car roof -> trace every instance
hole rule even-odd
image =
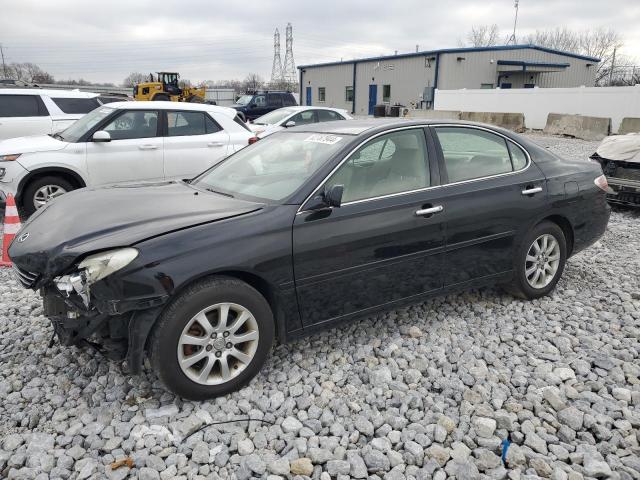
[[[457,120],[414,119],[390,118],[379,118],[357,119],[345,121],[333,121],[316,123],[303,125],[296,127],[292,127],[289,131],[313,132],[331,134],[358,135],[370,130],[378,130],[382,131],[397,126],[417,126],[440,125],[444,124],[449,125],[456,125],[482,127],[513,137],[513,132],[491,125],[478,122],[473,122]]]
[[[304,106],[298,105],[293,105],[295,106],[290,106],[282,107],[282,109],[292,110],[299,111],[303,111],[312,109],[319,110],[341,111],[343,112],[347,110],[335,107],[330,107],[316,106],[310,105],[312,106],[302,105]]]
[[[170,110],[193,111],[204,111],[223,114],[229,117],[234,118],[237,113],[235,109],[215,105],[207,104],[184,102],[160,101],[124,101],[120,102],[114,102],[103,105],[106,107],[120,109],[151,109]]]
[[[76,90],[63,90],[51,89],[29,88],[0,88],[0,94],[23,95],[44,95],[53,98],[93,98],[99,96],[99,94],[91,92],[87,92]]]

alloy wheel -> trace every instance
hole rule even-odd
[[[66,193],[68,191],[62,187],[58,185],[45,185],[37,189],[33,197],[33,204],[37,210],[53,199]]]
[[[219,303],[206,308],[198,313],[188,322],[179,338],[177,352],[179,365],[182,371],[190,380],[203,385],[218,385],[236,378],[252,361],[257,349],[259,340],[259,329],[256,319],[248,309],[240,305],[232,303]]]
[[[551,283],[557,274],[560,263],[560,247],[556,238],[550,234],[543,234],[536,238],[529,248],[525,260],[525,274],[527,281],[531,287],[538,289],[544,288]]]

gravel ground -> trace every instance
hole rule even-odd
[[[118,366],[89,351],[47,345],[52,332],[36,294],[23,290],[4,268],[0,276],[0,477],[31,479],[62,478],[139,478],[143,480],[268,477],[273,480],[284,477],[418,479],[471,478],[640,479],[640,215],[630,210],[616,210],[604,239],[569,261],[564,276],[551,296],[531,302],[519,301],[493,288],[434,299],[408,308],[378,315],[277,348],[263,371],[245,390],[206,403],[186,402],[164,391],[152,373],[132,378],[123,375]],[[559,154],[583,158],[594,151],[596,143],[531,134],[531,138]],[[212,422],[248,417],[265,420],[211,426],[196,433],[197,429]],[[134,463],[112,470],[111,463],[129,457]],[[505,463],[500,458],[504,439],[510,440]]]

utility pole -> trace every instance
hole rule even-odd
[[[512,35],[508,38],[507,45],[511,43],[516,44],[516,31],[518,15],[519,4],[519,0],[515,0],[514,6],[515,8],[515,15],[513,31]]]
[[[0,55],[2,59],[2,64],[4,77],[6,80],[7,76],[7,71],[4,56],[2,45],[1,43],[0,46]]]
[[[616,49],[618,49],[614,47],[612,58],[611,66],[609,76],[609,86],[612,86],[613,72],[615,67],[615,63]]]

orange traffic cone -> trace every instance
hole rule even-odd
[[[2,256],[0,260],[0,267],[11,267],[12,263],[8,254],[8,249],[11,242],[14,238],[16,234],[21,228],[21,224],[16,205],[13,195],[9,194],[6,200],[2,248]]]

